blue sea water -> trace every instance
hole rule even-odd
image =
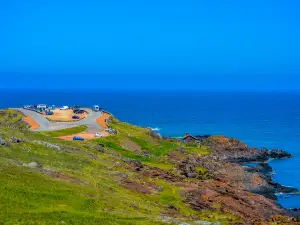
[[[224,135],[240,139],[250,146],[257,147],[282,148],[293,154],[294,158],[283,160],[274,160],[269,163],[275,170],[274,179],[284,185],[300,188],[300,93],[260,93],[238,92],[234,93],[224,92],[131,92],[71,91],[67,92],[47,91],[2,91],[0,93],[0,108],[21,106],[25,104],[37,104],[42,103],[60,105],[75,105],[90,106],[97,104],[111,112],[121,120],[135,124],[159,129],[160,133],[167,136],[179,137],[188,132],[194,134],[203,134]],[[287,208],[300,207],[300,195],[284,195],[279,198],[279,203]]]

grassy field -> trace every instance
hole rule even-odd
[[[8,144],[0,147],[0,224],[11,225],[27,225],[40,224],[44,225],[63,224],[101,224],[105,225],[116,224],[138,224],[142,225],[163,224],[178,224],[183,221],[192,224],[192,220],[220,221],[223,225],[237,220],[230,215],[217,210],[201,211],[195,211],[186,204],[181,194],[182,188],[163,179],[146,177],[142,176],[136,171],[129,169],[124,159],[138,160],[148,167],[155,167],[172,172],[176,171],[176,166],[167,160],[167,154],[179,148],[182,144],[168,140],[160,140],[152,138],[148,129],[134,126],[112,119],[111,126],[117,130],[119,134],[104,138],[85,142],[73,142],[56,139],[57,136],[68,135],[84,131],[87,127],[80,127],[64,130],[44,133],[32,132],[28,130],[13,130],[0,126],[0,135]],[[18,125],[21,117],[12,111],[8,111],[8,115],[0,114],[0,121],[5,124]],[[128,180],[138,186],[150,184],[146,187],[160,187],[160,191],[153,189],[148,193],[141,193],[136,189],[125,185],[124,180]],[[148,151],[150,155],[146,156],[137,151],[124,147],[125,140],[132,140],[144,150]],[[200,154],[208,154],[204,147],[194,146],[185,146],[188,152],[196,152]],[[168,206],[173,205],[179,210],[174,214],[170,214]],[[104,144],[105,152],[97,151],[99,144]],[[20,139],[19,143],[11,141],[12,137]],[[199,169],[199,173],[204,175],[206,171]],[[28,166],[34,161],[38,166]]]
[[[76,134],[83,132],[87,129],[87,126],[79,126],[77,127],[69,128],[55,131],[51,131],[43,132],[43,134],[47,135],[45,136],[56,137],[71,135]]]
[[[23,118],[23,114],[17,111],[10,109],[6,110],[0,110],[0,125],[5,126],[12,126],[20,128],[26,128],[27,126],[27,124],[22,120]]]
[[[166,139],[154,139],[149,133],[149,129],[131,125],[127,123],[118,121],[117,119],[111,119],[110,126],[118,131],[118,137],[116,138],[106,139],[110,142],[115,143],[120,145],[122,142],[122,140],[129,139],[133,141],[143,149],[149,151],[154,156],[159,157],[164,156],[173,151],[183,146],[185,147],[186,151],[201,154],[208,154],[207,148],[205,146],[191,145],[186,145],[180,142],[174,140]]]

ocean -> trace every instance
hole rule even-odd
[[[160,133],[165,136],[180,137],[187,133],[196,135],[201,134],[224,135],[239,139],[253,147],[282,148],[294,155],[292,159],[274,160],[269,163],[275,170],[274,180],[286,186],[292,186],[300,189],[300,93],[250,92],[144,92],[80,91],[7,91],[1,90],[0,95],[0,108],[15,107],[30,104],[78,105],[91,107],[95,104],[111,112],[120,120],[139,125],[155,128]],[[280,195],[278,201],[284,208],[300,208],[300,195]]]

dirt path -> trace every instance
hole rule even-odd
[[[33,120],[31,116],[27,115],[26,115],[23,120],[29,125],[32,130],[35,130],[40,129],[40,125],[34,120]]]
[[[106,121],[111,115],[111,114],[104,112],[103,111],[103,115],[97,119],[97,123],[102,127],[105,129],[108,128]]]
[[[133,151],[136,150],[141,150],[141,147],[134,142],[128,139],[125,139],[124,142],[124,146],[125,148]]]

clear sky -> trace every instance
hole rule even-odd
[[[119,89],[123,88],[138,89],[212,89],[221,90],[249,89],[284,90],[289,89],[300,90],[300,2],[296,0],[254,0],[248,1],[234,0],[153,0],[149,1],[135,0],[131,1],[113,0],[106,1],[98,0],[79,1],[75,0],[2,0],[0,4],[0,88],[40,87],[47,86],[51,88],[100,88]]]

